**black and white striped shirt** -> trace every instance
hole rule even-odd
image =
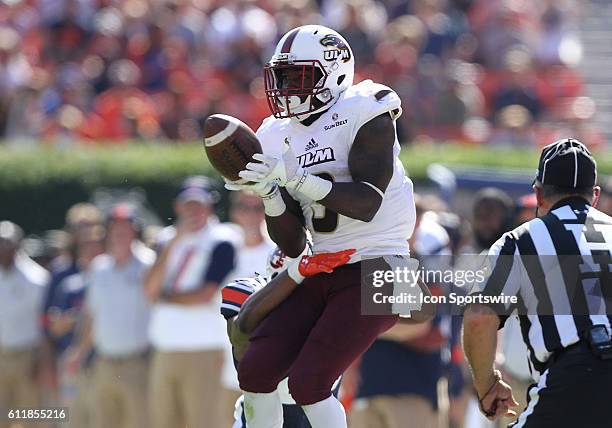
[[[518,310],[523,338],[528,347],[530,362],[537,371],[542,373],[546,362],[553,352],[578,342],[591,325],[604,324],[609,330],[612,323],[612,218],[590,206],[585,200],[579,197],[571,197],[555,204],[547,215],[530,221],[505,234],[489,250],[489,263],[490,273],[483,285],[470,294],[481,294],[485,296],[517,296],[517,303],[495,303],[489,304],[502,319],[502,326],[511,311]]]

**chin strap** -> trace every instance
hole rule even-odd
[[[319,94],[312,96],[308,96],[323,103],[320,107],[310,112],[294,116],[298,121],[302,122],[306,120],[312,116],[317,114],[321,114],[328,110],[334,105],[338,98],[339,97],[333,97],[329,88],[325,88],[327,89]],[[328,99],[324,101],[318,97],[324,94],[329,94],[324,98]]]

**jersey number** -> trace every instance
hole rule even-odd
[[[313,214],[312,223],[314,231],[321,233],[327,233],[334,232],[338,225],[339,218],[337,213],[331,210],[327,209],[323,206],[317,203],[313,208]],[[334,180],[333,176],[327,173],[314,174],[319,177],[333,182]]]
[[[594,287],[598,285],[601,289],[601,293],[604,299],[608,300],[612,299],[612,287],[610,287],[612,276],[612,255],[609,249],[609,244],[606,244],[605,237],[612,235],[612,225],[606,225],[602,224],[597,226],[602,230],[596,230],[593,225],[588,228],[585,235],[586,244],[591,252],[592,256],[586,257],[587,261],[583,261],[580,267],[580,279],[585,290],[591,288],[591,292],[598,293]],[[571,232],[573,227],[565,225],[566,229]]]

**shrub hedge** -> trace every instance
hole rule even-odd
[[[196,143],[145,144],[134,143],[127,145],[105,145],[63,149],[41,147],[33,150],[0,147],[0,219],[10,219],[20,224],[31,233],[62,226],[66,209],[76,202],[88,199],[94,190],[101,187],[114,188],[141,188],[146,192],[148,203],[162,219],[172,219],[171,201],[180,183],[186,175],[201,174],[219,177],[207,161],[200,144]],[[535,170],[538,154],[534,151],[511,149],[489,149],[481,147],[452,145],[421,145],[403,147],[402,159],[410,176],[417,182],[425,180],[427,166],[435,162],[451,165],[474,165],[498,168],[524,168]],[[612,156],[607,152],[597,154],[600,173],[608,175],[612,173]]]

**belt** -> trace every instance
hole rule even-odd
[[[546,362],[545,366],[545,370],[548,369],[562,358],[569,355],[575,355],[586,354],[593,355],[589,345],[582,340],[580,340],[573,344],[558,350],[553,353]]]
[[[11,349],[1,348],[0,346],[0,355],[5,356],[21,356],[29,353],[34,351],[37,348],[27,348]]]
[[[148,350],[145,351],[117,356],[112,356],[104,355],[100,354],[100,359],[109,362],[116,363],[120,363],[138,359],[142,359],[147,358],[149,354]]]

